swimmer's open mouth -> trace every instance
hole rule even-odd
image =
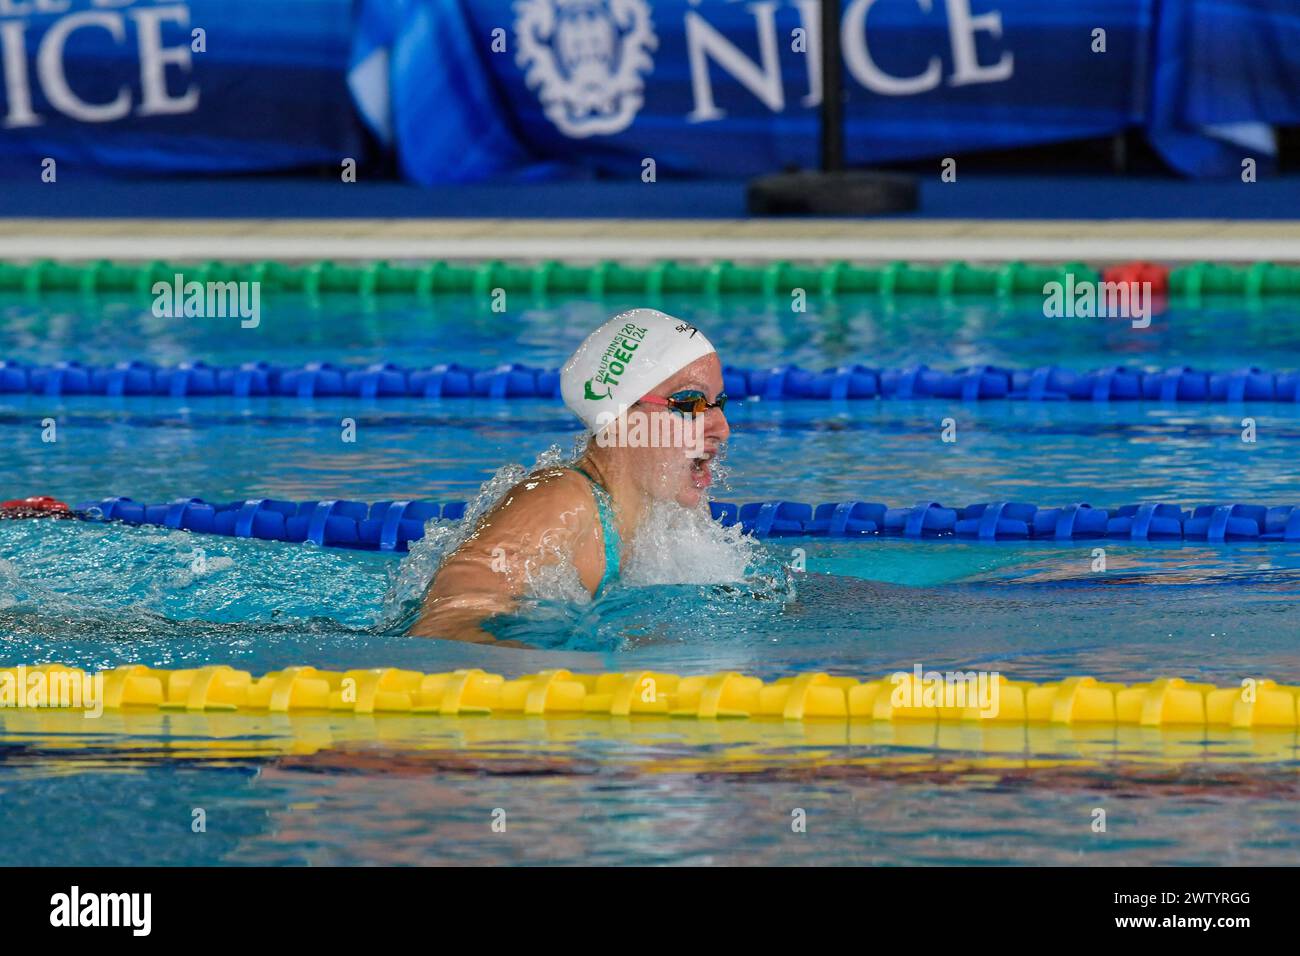
[[[702,455],[691,459],[690,469],[692,482],[697,489],[707,488],[712,482],[712,478],[709,463],[713,455],[707,452]]]

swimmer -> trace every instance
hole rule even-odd
[[[653,502],[675,502],[686,509],[700,506],[712,481],[710,464],[729,435],[721,364],[711,343],[693,326],[655,310],[637,309],[615,316],[587,338],[560,371],[562,400],[592,432],[585,454],[567,466],[541,469],[514,486],[483,516],[467,539],[444,559],[430,585],[410,634],[480,643],[496,641],[483,625],[492,617],[512,612],[541,568],[569,564],[589,594],[600,596],[618,577],[630,542]]]

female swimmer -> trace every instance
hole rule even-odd
[[[674,502],[685,508],[699,507],[712,480],[710,464],[729,435],[721,365],[713,347],[697,328],[655,310],[637,309],[616,316],[589,336],[561,369],[561,391],[564,402],[593,432],[585,453],[570,465],[539,470],[510,489],[482,518],[468,538],[444,559],[430,585],[410,634],[475,642],[494,641],[484,625],[494,616],[511,612],[542,568],[568,563],[591,595],[599,595],[618,577],[625,551],[653,502]]]

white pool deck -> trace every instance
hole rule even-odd
[[[36,259],[141,261],[258,260],[512,260],[618,261],[730,259],[739,262],[848,260],[858,262],[908,261],[1049,262],[1082,261],[1098,265],[1142,259],[1174,264],[1196,261],[1300,263],[1300,221],[1182,220],[828,220],[824,219],[650,220],[594,219],[8,219],[0,219],[0,259],[15,261]]]

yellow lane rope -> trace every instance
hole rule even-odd
[[[969,674],[969,680],[943,682],[906,672],[870,681],[809,672],[768,682],[732,672],[687,677],[648,670],[580,675],[559,668],[510,679],[475,668],[431,674],[393,668],[326,671],[307,666],[286,668],[259,676],[223,665],[172,671],[129,665],[97,673],[52,664],[0,668],[0,715],[8,708],[74,708],[124,712],[150,708],[163,711],[284,713],[314,711],[350,715],[398,714],[456,716],[494,715],[714,718],[779,718],[785,720],[978,722],[985,725],[1102,724],[1153,727],[1295,728],[1300,725],[1300,688],[1253,677],[1227,689],[1168,677],[1129,685],[1079,677],[1044,683],[1010,680],[1000,674]]]

